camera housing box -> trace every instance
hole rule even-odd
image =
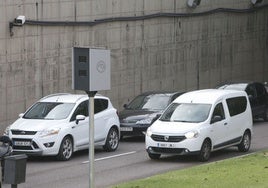
[[[200,4],[201,0],[188,0],[187,3],[188,7],[193,8],[194,8]]]
[[[26,19],[27,18],[23,15],[19,15],[16,19],[15,17],[15,23],[18,25],[23,25],[25,23]]]
[[[110,50],[93,48],[81,47],[73,47],[72,54],[73,54],[72,61],[72,89],[76,90],[91,91],[110,90]]]
[[[262,0],[251,0],[251,3],[254,5],[262,2]]]

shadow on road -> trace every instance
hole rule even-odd
[[[144,142],[145,144],[145,136],[124,136],[124,138],[122,138],[121,137],[120,142]]]

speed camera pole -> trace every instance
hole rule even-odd
[[[88,107],[89,119],[89,188],[94,188],[94,97],[96,93],[96,92],[85,91],[88,95],[89,99]]]
[[[88,107],[89,121],[89,188],[94,188],[94,97],[98,90],[99,91],[106,90],[110,90],[111,86],[110,82],[111,78],[110,79],[111,74],[110,61],[110,50],[101,49],[99,48],[73,47],[72,52],[72,89],[77,90],[81,90],[85,91],[88,95],[89,99]]]

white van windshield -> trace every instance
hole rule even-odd
[[[163,114],[160,119],[160,120],[165,121],[179,122],[183,122],[196,123],[205,121],[208,118],[211,107],[211,104],[204,104],[184,103],[180,104],[176,103],[172,103],[168,108]]]

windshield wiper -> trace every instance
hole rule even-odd
[[[54,118],[44,118],[42,119],[49,120],[54,120]]]
[[[200,121],[194,121],[180,120],[174,120],[174,122],[178,122],[189,123],[198,123]]]
[[[158,119],[161,121],[164,121],[167,122],[171,120],[167,119]]]

